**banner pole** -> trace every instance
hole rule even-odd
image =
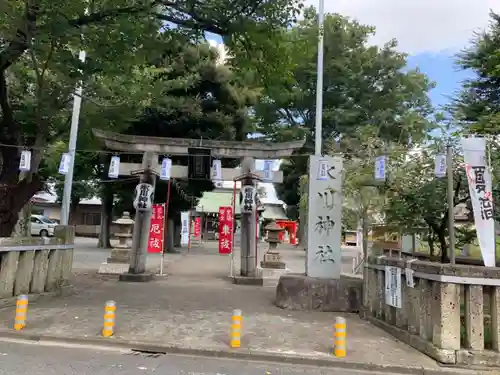
[[[164,268],[164,259],[165,249],[167,245],[168,229],[168,216],[169,206],[171,187],[171,179],[168,180],[167,193],[167,198],[166,202],[164,206],[164,221],[163,225],[164,225],[163,231],[164,229],[163,243],[161,255],[160,272],[160,276],[163,276]]]
[[[232,217],[233,222],[232,233],[231,232],[232,239],[231,237],[232,244],[230,258],[230,275],[231,279],[233,277],[234,259],[235,236],[235,232],[237,227],[236,216],[236,194],[237,182],[238,181],[234,180],[233,193],[232,205],[233,211],[233,219]]]
[[[455,222],[454,213],[454,192],[453,169],[453,150],[450,142],[447,146],[447,189],[448,211],[448,220],[449,242],[449,260],[451,264],[455,264],[455,231],[454,226]]]

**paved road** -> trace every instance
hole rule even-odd
[[[155,358],[123,351],[118,351],[101,348],[80,348],[43,346],[36,344],[0,343],[0,374],[11,375],[100,375],[129,375],[152,374],[157,373],[163,375],[301,375],[377,375],[377,373],[322,368],[309,366],[285,365],[269,363],[196,357],[190,356],[164,355]]]
[[[73,269],[86,270],[97,270],[102,262],[104,262],[109,255],[109,249],[101,249],[97,248],[97,239],[78,237],[75,240],[75,248],[73,264]],[[305,252],[298,249],[291,251],[285,249],[281,251],[283,257],[284,257],[288,267],[291,268],[292,272],[301,273],[305,272]],[[342,268],[343,272],[350,273],[352,270],[352,260],[359,254],[360,250],[352,247],[342,247]],[[197,248],[192,248],[192,255],[200,251],[217,254],[217,242],[209,242],[204,245],[204,250]],[[160,263],[160,258],[159,254],[148,254],[148,267],[157,267]],[[262,243],[259,258],[262,259],[262,254],[267,248],[267,244]],[[239,251],[237,251],[236,257],[239,257]],[[171,257],[167,254],[167,258]],[[187,251],[184,248],[183,252]]]

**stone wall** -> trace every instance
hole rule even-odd
[[[500,366],[500,268],[489,268],[478,266],[442,264],[418,260],[384,256],[370,256],[365,273],[363,302],[365,307],[363,314],[366,319],[391,333],[396,337],[439,361],[448,364],[469,364],[491,366]],[[392,307],[386,303],[385,282],[386,266],[401,268],[402,277],[401,308]],[[405,268],[413,271],[414,288],[406,283]]]
[[[8,303],[20,294],[31,294],[38,295],[48,293],[57,293],[70,284],[72,270],[73,254],[75,230],[73,226],[56,226],[54,238],[36,238],[32,237],[22,238],[0,238],[0,300],[3,304]]]

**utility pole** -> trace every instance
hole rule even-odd
[[[71,200],[75,156],[78,133],[79,120],[82,98],[83,89],[81,80],[79,81],[75,89],[75,93],[73,95],[73,104],[71,126],[68,152],[70,161],[69,164],[69,168],[65,176],[64,190],[61,211],[61,225],[68,225]],[[83,64],[85,61],[86,55],[85,51],[80,51],[79,55],[79,59]]]
[[[322,123],[323,101],[323,76],[324,70],[323,66],[324,62],[324,0],[319,0],[318,15],[318,48],[317,71],[316,105],[315,126],[315,154],[321,156],[322,154]]]
[[[451,264],[455,264],[455,239],[454,216],[454,192],[453,169],[453,149],[450,143],[447,146],[447,190],[448,212],[448,221],[449,243],[449,256]]]

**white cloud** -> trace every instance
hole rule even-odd
[[[425,52],[438,52],[444,50],[458,50],[466,46],[475,31],[483,29],[488,26],[489,16],[489,9],[500,13],[500,0],[373,0],[325,0],[325,10],[354,18],[362,23],[372,25],[377,28],[377,34],[373,42],[379,45],[395,37],[398,41],[400,50],[413,54]],[[318,6],[318,0],[306,0],[307,4]]]

